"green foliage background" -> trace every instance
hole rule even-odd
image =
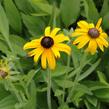
[[[39,37],[43,34],[45,27],[49,25],[53,27],[58,27],[62,28],[62,29],[65,34],[70,36],[71,28],[76,28],[76,22],[82,19],[87,21],[96,23],[101,16],[103,20],[102,26],[105,32],[109,33],[109,0],[0,0],[0,57],[3,58],[5,57],[7,60],[12,62],[14,71],[18,75],[14,75],[9,79],[0,80],[0,109],[48,109],[47,104],[46,96],[47,86],[48,81],[47,78],[47,70],[42,70],[40,67],[40,59],[38,65],[34,64],[33,60],[27,56],[26,52],[23,51],[23,46],[26,42]],[[52,73],[52,109],[108,109],[109,107],[109,49],[106,49],[104,53],[99,51],[96,55],[92,56],[90,55],[84,54],[83,50],[78,50],[75,46],[71,46],[72,48],[72,56],[67,59],[65,54],[62,53],[62,58],[58,61],[57,68]]]

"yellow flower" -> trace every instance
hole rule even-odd
[[[104,33],[101,27],[100,27],[102,20],[102,18],[100,18],[97,23],[96,26],[92,23],[88,23],[85,21],[79,21],[77,24],[79,28],[77,28],[74,32],[73,34],[72,32],[72,36],[76,36],[78,37],[74,40],[73,44],[76,44],[78,48],[78,49],[82,48],[86,45],[88,45],[88,46],[86,50],[87,51],[91,53],[91,54],[95,54],[95,53],[97,49],[98,46],[102,51],[104,51],[104,47],[108,47],[108,42],[106,41],[107,35],[105,32]]]
[[[4,79],[8,77],[9,76],[10,68],[8,64],[8,61],[1,59],[0,62],[0,79]]]
[[[61,33],[57,34],[60,30],[60,28],[54,28],[51,32],[51,28],[50,27],[46,27],[44,36],[41,37],[41,38],[33,40],[32,41],[25,44],[24,46],[24,50],[27,49],[34,49],[28,53],[30,57],[31,56],[34,56],[34,61],[37,62],[41,55],[41,64],[43,69],[46,69],[47,65],[48,62],[48,67],[51,69],[55,69],[56,63],[55,57],[56,58],[60,58],[60,52],[58,51],[67,52],[65,53],[70,54],[71,48],[67,45],[61,42],[68,41],[69,41],[69,38],[63,35],[65,34]]]

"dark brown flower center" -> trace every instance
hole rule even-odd
[[[3,79],[4,78],[8,75],[5,71],[1,70],[0,71],[0,75]]]
[[[51,46],[55,43],[54,42],[52,38],[48,36],[43,36],[45,37],[41,40],[41,44],[44,48],[48,48],[53,47]]]
[[[96,28],[91,28],[90,30],[89,28],[88,34],[91,38],[95,38],[99,37],[100,33],[99,32]]]

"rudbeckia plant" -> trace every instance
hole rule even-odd
[[[102,22],[102,18],[100,18],[97,23],[95,27],[93,23],[88,23],[85,21],[80,21],[77,23],[79,28],[76,29],[75,32],[73,32],[72,36],[76,36],[78,37],[74,40],[73,44],[78,44],[78,47],[79,49],[84,47],[84,46],[88,44],[87,51],[88,51],[92,54],[95,54],[97,50],[97,46],[98,47],[103,51],[104,51],[104,47],[108,47],[108,41],[106,40],[107,36],[107,34],[102,30],[101,26],[100,26]]]
[[[59,58],[60,58],[60,54],[59,51],[62,51],[68,54],[69,55],[70,55],[71,49],[68,45],[63,43],[65,41],[69,41],[69,40],[68,36],[66,36],[62,33],[57,34],[60,30],[60,28],[54,28],[51,32],[51,27],[46,27],[44,36],[43,36],[39,39],[32,40],[32,41],[27,43],[24,45],[24,49],[28,49],[32,48],[34,49],[27,54],[30,56],[34,56],[34,61],[37,62],[40,57],[41,54],[41,64],[43,69],[46,69],[47,65],[47,63],[51,71],[52,70],[54,70],[56,66],[56,59]],[[51,88],[51,76],[50,72],[51,73],[49,70],[49,73],[48,80],[49,78],[48,85],[48,105],[49,109],[51,109],[51,100],[50,95],[51,97],[50,93],[51,94],[50,92]]]
[[[46,69],[47,65],[47,62],[50,69],[55,69],[56,65],[56,59],[59,58],[60,58],[60,54],[59,52],[61,51],[67,53],[69,55],[70,55],[71,49],[68,45],[63,43],[65,41],[69,41],[69,39],[67,35],[66,37],[63,33],[59,33],[60,29],[61,28],[54,28],[51,32],[51,27],[46,27],[45,32],[45,33],[41,38],[33,40],[32,41],[27,43],[24,45],[24,49],[34,49],[27,54],[30,56],[34,56],[34,61],[37,62],[41,55],[41,64],[43,69]],[[58,33],[60,34],[57,34]]]
[[[108,109],[109,107],[109,0],[0,0],[0,109]]]

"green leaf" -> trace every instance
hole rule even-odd
[[[88,11],[89,9],[88,4],[86,0],[82,0],[83,2],[82,4],[81,2],[81,7],[83,7],[83,10],[81,10],[81,13],[84,17],[88,18]]]
[[[109,17],[109,12],[108,12],[104,15],[103,19],[103,23],[102,23],[104,28],[107,29],[109,29],[108,21]]]
[[[9,22],[10,24],[13,29],[14,30],[19,33],[21,33],[22,27],[20,14],[12,0],[7,0],[9,1],[5,0],[4,0],[4,4],[6,12],[7,18],[8,16]],[[13,16],[14,16],[14,17],[13,18]]]
[[[32,13],[31,15],[39,17],[37,16],[42,16],[40,17],[44,16],[47,16],[49,14],[43,13]]]
[[[67,104],[64,104],[60,105],[61,106],[57,109],[70,109],[68,105]]]
[[[82,101],[82,96],[83,98],[86,94],[89,95],[93,95],[93,94],[90,89],[86,86],[82,84],[77,83],[75,86],[74,90],[72,92],[72,97],[71,97],[73,102],[75,102],[75,105],[78,106],[79,106],[81,99]]]
[[[88,20],[93,21],[95,24],[97,22],[100,16],[97,10],[97,8],[96,8],[93,0],[86,0],[88,4]]]
[[[9,48],[8,47],[5,41],[1,40],[0,41],[0,51],[4,52],[2,53],[10,54]]]
[[[83,84],[84,84],[92,91],[101,89],[106,88],[107,88],[108,90],[109,86],[105,84],[98,81],[94,81],[86,80],[88,81],[84,81]]]
[[[30,85],[29,90],[30,97],[28,101],[24,107],[22,108],[27,109],[31,109],[29,108],[33,109],[36,109],[37,101],[36,103],[37,98],[36,100],[37,93],[36,90],[36,86],[33,80],[32,80]]]
[[[97,98],[93,96],[86,96],[87,101],[95,107],[97,106]]]
[[[104,1],[100,14],[102,17],[108,12],[109,8],[109,0],[104,0]]]
[[[72,55],[73,64],[75,68],[78,68],[80,63],[79,64],[79,59],[81,56],[80,52],[77,48],[76,46],[72,46],[72,52],[73,50]]]
[[[12,45],[13,49],[15,53],[16,54],[21,56],[25,56],[26,54],[26,53],[23,49],[24,44],[26,43],[24,39],[19,36],[15,35],[10,35],[9,39],[10,37],[10,41]]]
[[[20,63],[22,67],[22,68],[24,71],[28,71],[33,68],[33,62],[32,58],[26,57],[22,57],[24,58],[20,58]]]
[[[37,93],[37,104],[38,104],[36,109],[48,109],[46,97],[46,93]]]
[[[53,5],[51,5],[45,0],[31,0],[32,4],[34,5],[42,11],[41,14],[43,12],[49,15],[52,15],[53,7]],[[55,11],[57,12],[55,12],[57,16],[59,13],[59,11],[57,7]]]
[[[89,69],[82,74],[81,75],[78,79],[80,81],[85,78],[92,73],[99,64],[100,63],[100,59],[98,60],[97,61],[97,62],[93,64],[92,65]]]
[[[41,17],[31,16],[23,14],[22,13],[23,21],[28,30],[33,36],[37,36],[42,34],[42,30],[43,31],[45,27],[45,23]]]
[[[36,70],[30,70],[30,71],[27,75],[25,79],[26,79],[27,83],[26,82],[26,86],[30,86],[29,85],[31,82],[33,78],[40,69],[40,68]]]
[[[16,54],[21,56],[25,56],[26,54],[26,53],[23,49],[24,44],[26,43],[24,39],[22,37],[15,35],[10,35],[9,38],[12,45],[13,49],[15,53]],[[5,41],[5,40],[1,34],[0,36],[0,51],[4,52],[2,53],[10,54],[11,52],[10,53],[9,48],[6,42]]]
[[[6,39],[8,39],[9,35],[9,25],[7,17],[5,12],[1,4],[0,5],[0,31],[3,35],[5,38]]]
[[[32,2],[37,3],[48,3],[48,0],[32,0]]]
[[[72,87],[74,83],[72,81],[68,80],[63,80],[59,79],[61,80],[54,80],[57,84],[59,86],[64,88],[68,88]]]
[[[79,52],[78,58],[80,62],[78,63],[80,64],[79,67],[78,67],[74,70],[71,72],[70,73],[68,77],[71,78],[77,74],[79,74],[87,64],[90,64],[90,60],[91,62],[92,58],[87,59],[88,55],[87,53],[81,54]]]
[[[75,90],[76,93],[80,92],[80,91],[85,94],[92,95],[92,93],[90,89],[85,85],[77,83]]]
[[[10,93],[11,92],[6,91],[3,85],[1,83],[0,86],[0,101],[4,98],[8,96]]]
[[[82,101],[82,97],[83,97],[85,93],[82,91],[80,90],[76,92],[75,91],[72,97],[71,98],[72,102],[74,102],[77,107],[78,107],[81,101]]]
[[[68,26],[76,21],[78,16],[79,16],[80,10],[80,0],[62,0],[61,3],[61,14],[63,23],[67,26]]]
[[[105,74],[99,71],[97,71],[98,77],[100,81],[101,82],[107,85],[109,85],[106,79],[106,76],[104,75]]]
[[[56,95],[57,97],[62,95],[64,92],[63,90],[56,89],[55,93],[55,97]]]
[[[87,100],[84,100],[85,104],[87,108],[88,109],[100,109],[99,106],[95,107],[88,102]]]
[[[30,0],[14,0],[17,6],[20,11],[26,13],[24,14],[29,14],[34,12],[34,10],[29,1]]]
[[[15,109],[14,106],[16,102],[15,96],[14,98],[12,95],[10,95],[6,97],[0,101],[0,109]]]
[[[93,91],[94,95],[101,100],[107,102],[109,102],[109,88],[104,88],[100,89]]]
[[[52,77],[58,77],[64,75],[72,70],[74,68],[69,67],[59,64],[57,64],[56,68],[53,72],[52,70],[52,75],[51,73]]]

